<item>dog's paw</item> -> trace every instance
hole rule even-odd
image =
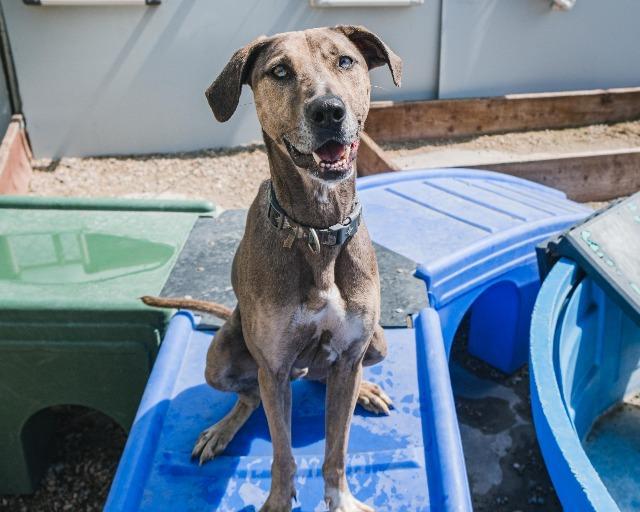
[[[325,493],[326,494],[325,499],[330,512],[374,512],[374,509],[356,499],[347,488],[344,492],[334,488],[328,488]]]
[[[297,496],[295,490],[291,494],[291,498],[288,499],[284,498],[276,498],[277,493],[271,493],[263,506],[261,507],[259,512],[289,512],[292,510],[292,506],[291,499],[295,499],[297,502]]]
[[[357,402],[361,406],[372,413],[379,414],[390,415],[390,410],[389,409],[393,407],[392,399],[376,384],[363,380],[360,385]]]
[[[200,465],[214,458],[225,450],[235,433],[224,428],[224,423],[222,422],[212,426],[201,433],[192,451],[192,458],[198,458]]]

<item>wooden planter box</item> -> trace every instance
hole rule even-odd
[[[0,146],[0,194],[25,194],[28,192],[29,184],[32,174],[31,159],[31,153],[24,126],[24,121],[21,115],[14,115],[10,123]]]

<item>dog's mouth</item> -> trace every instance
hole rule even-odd
[[[336,140],[330,140],[317,147],[312,153],[306,154],[298,150],[291,142],[284,138],[285,145],[292,159],[297,166],[308,169],[317,177],[324,180],[331,181],[342,179],[350,175],[359,145],[359,139],[347,144],[341,142]]]
[[[317,165],[322,169],[328,171],[346,171],[350,169],[356,154],[359,143],[359,141],[355,141],[350,144],[345,145],[333,140],[331,140],[316,148],[312,155]]]

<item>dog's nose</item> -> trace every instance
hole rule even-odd
[[[309,102],[305,108],[307,119],[311,125],[326,129],[339,128],[346,115],[346,108],[344,103],[341,98],[335,95],[325,95],[316,98]]]

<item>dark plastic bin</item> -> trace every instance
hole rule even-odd
[[[202,202],[141,201],[2,197],[0,201],[0,388],[0,493],[25,493],[33,491],[46,466],[51,427],[50,408],[57,405],[77,405],[89,407],[108,415],[126,429],[130,427],[169,316],[168,312],[146,308],[137,300],[140,295],[160,292],[179,253],[200,213],[212,214],[212,205]]]

